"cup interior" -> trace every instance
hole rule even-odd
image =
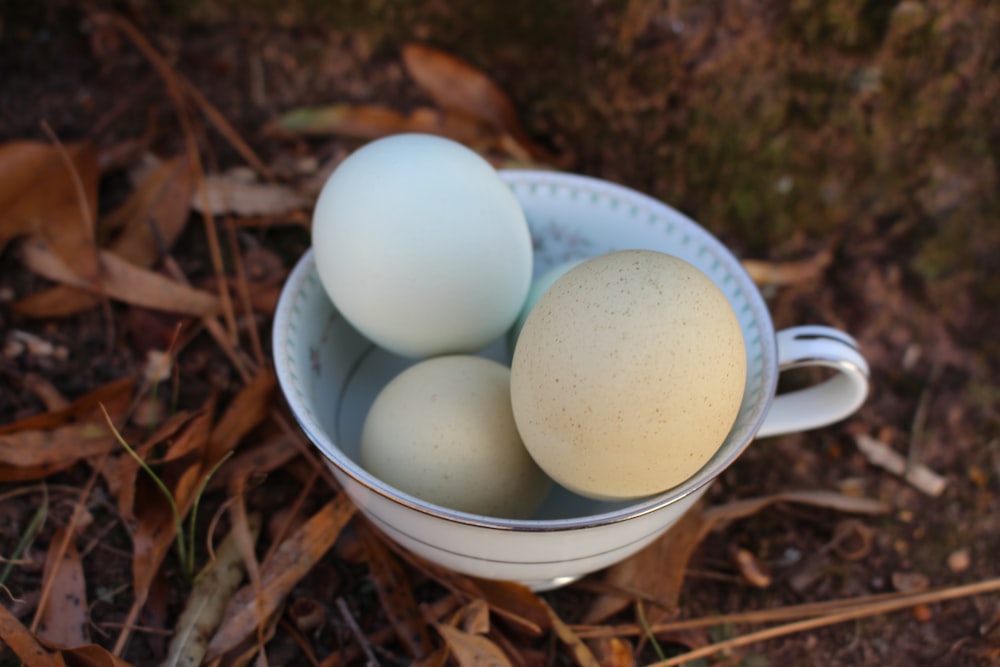
[[[652,249],[673,254],[697,266],[724,291],[740,322],[747,350],[747,380],[739,415],[725,442],[700,471],[683,483],[656,496],[632,501],[601,501],[582,497],[556,485],[535,518],[524,520],[499,519],[460,512],[428,503],[390,487],[365,471],[358,462],[361,429],[371,403],[389,380],[416,361],[384,351],[362,336],[335,310],[318,279],[311,250],[300,259],[284,286],[274,321],[273,341],[275,365],[280,386],[297,421],[315,446],[338,470],[385,498],[453,521],[524,530],[548,530],[619,521],[673,503],[709,483],[745,449],[760,426],[776,389],[777,355],[773,326],[761,295],[736,258],[711,233],[667,205],[632,190],[589,177],[552,172],[509,170],[500,173],[520,201],[533,236],[535,277],[567,261],[625,249]],[[509,346],[503,338],[480,354],[509,365]]]

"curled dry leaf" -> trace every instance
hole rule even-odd
[[[560,641],[568,648],[575,663],[581,667],[600,667],[600,664],[587,645],[556,613],[550,606],[546,604],[552,627]]]
[[[102,269],[101,276],[96,287],[83,280],[62,261],[43,240],[34,239],[26,242],[22,247],[24,262],[35,273],[50,280],[99,294],[103,293],[113,299],[152,309],[183,314],[202,316],[212,314],[219,310],[219,300],[215,295],[193,288],[131,263],[108,251],[99,251]],[[17,310],[16,302],[12,307]]]
[[[0,605],[0,638],[8,649],[28,667],[64,667],[64,663],[48,651],[35,637],[11,612],[6,605]]]
[[[414,597],[405,570],[385,545],[382,537],[366,524],[359,524],[358,529],[364,542],[368,556],[371,575],[379,600],[398,636],[412,658],[419,659],[429,655],[433,647],[422,615]]]
[[[105,424],[98,407],[102,402],[113,415],[120,416],[128,409],[135,380],[128,378],[106,385],[81,397],[65,408],[40,414],[0,427],[0,481],[22,481],[30,479],[40,479],[71,466],[81,459],[102,454],[116,447],[113,436]]]
[[[584,623],[596,623],[604,621],[625,608],[632,602],[635,594],[640,593],[648,599],[656,601],[657,606],[650,609],[651,622],[656,622],[665,612],[677,608],[688,562],[694,551],[707,533],[702,512],[702,504],[698,503],[687,512],[673,527],[652,543],[631,557],[610,567],[605,574],[605,580],[611,587],[622,591],[618,593],[609,592],[596,597],[584,618]]]
[[[481,121],[502,135],[506,134],[528,155],[540,156],[541,152],[531,142],[522,126],[514,105],[506,93],[484,72],[446,52],[419,44],[407,44],[402,51],[403,63],[411,77],[442,109],[455,111]]]
[[[82,562],[73,537],[68,534],[65,526],[60,526],[53,535],[47,552],[42,581],[51,582],[51,594],[43,601],[44,607],[38,611],[39,624],[36,637],[50,643],[64,647],[78,647],[89,643],[88,631],[89,623],[85,576]],[[60,546],[68,537],[67,547],[63,551]]]
[[[830,265],[833,258],[833,243],[811,257],[802,260],[779,262],[772,262],[748,259],[742,261],[743,267],[757,285],[777,286],[792,285],[819,278]]]
[[[455,662],[461,667],[478,667],[484,665],[500,667],[514,667],[505,653],[495,643],[485,636],[464,631],[448,625],[438,624],[436,628],[445,641]]]
[[[209,175],[204,178],[202,184],[192,196],[190,205],[198,212],[216,215],[231,214],[244,217],[257,216],[276,216],[311,207],[311,202],[304,196],[288,186],[274,183],[247,183],[241,179],[222,175]]]
[[[406,114],[392,108],[379,105],[339,103],[322,107],[296,109],[278,118],[269,128],[273,132],[303,136],[337,135],[368,140],[372,140],[393,134],[409,132],[433,134],[450,138],[478,151],[501,146],[494,129],[477,118],[453,110],[419,107]]]
[[[266,626],[268,621],[294,587],[332,546],[340,532],[354,514],[356,506],[342,493],[322,508],[282,543],[261,570],[261,588],[259,592],[252,586],[244,586],[233,597],[228,605],[222,622],[209,644],[205,660],[212,660],[237,647],[247,638],[255,635],[259,626]]]
[[[480,579],[475,579],[474,584],[488,603],[492,611],[505,621],[508,627],[528,636],[541,636],[543,632],[551,627],[551,623],[547,608],[543,600],[528,587],[515,582]]]
[[[89,142],[63,146],[51,146],[29,142],[13,142],[0,147],[0,250],[15,236],[26,234],[42,238],[52,250],[72,271],[76,279],[92,287],[97,286],[100,270],[97,260],[94,229],[97,207],[97,190],[99,174],[96,147]]]
[[[210,639],[220,623],[227,604],[239,586],[244,575],[241,552],[237,544],[237,538],[232,531],[223,541],[215,553],[216,557],[198,575],[174,629],[174,634],[165,659],[160,667],[184,667],[201,665]],[[261,516],[252,514],[249,518],[249,528],[252,538],[256,539],[261,527]]]
[[[235,448],[240,440],[263,421],[270,413],[271,401],[276,384],[275,375],[269,370],[263,370],[256,375],[239,393],[225,411],[219,422],[212,431],[208,447],[204,454],[206,466],[210,468]]]

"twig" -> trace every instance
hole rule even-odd
[[[938,497],[944,491],[947,484],[946,479],[925,465],[918,463],[909,463],[906,458],[879,440],[869,435],[862,433],[855,436],[855,441],[858,448],[872,464],[883,468],[902,477],[915,488],[924,493],[933,497]]]
[[[192,123],[185,102],[185,90],[190,94],[191,86],[183,86],[180,77],[146,37],[126,18],[114,13],[98,13],[95,20],[109,21],[125,34],[150,62],[161,76],[169,96],[174,104],[184,137],[188,158],[193,171],[198,191],[202,197],[202,208],[210,257],[216,274],[216,281],[223,313],[232,341],[239,340],[234,313],[225,278],[224,263],[211,204],[205,182],[205,175]]]
[[[279,622],[279,626],[283,628],[293,639],[305,656],[308,662],[315,667],[319,667],[319,663],[312,648],[299,631],[290,623],[282,618]]]
[[[225,217],[225,223],[231,254],[236,276],[237,293],[247,321],[247,327],[250,338],[251,347],[257,366],[262,366],[267,362],[257,325],[255,321],[243,256],[240,246],[235,224],[232,217],[228,213]]]
[[[1000,591],[1000,577],[988,580],[921,593],[906,595],[896,599],[861,605],[843,611],[805,620],[790,623],[740,636],[697,649],[655,664],[661,667],[671,667],[724,651],[749,645],[779,637],[827,626],[918,606]]]
[[[360,646],[367,660],[367,665],[376,667],[379,663],[374,654],[372,647],[357,623],[350,611],[343,597],[338,596],[336,603],[341,615]]]

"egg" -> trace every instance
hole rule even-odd
[[[336,168],[325,183],[315,205],[311,233],[315,263],[321,283],[336,308],[360,333],[389,351],[412,358],[478,351],[503,335],[515,321],[531,284],[533,254],[529,229],[519,202],[494,168],[478,154],[455,141],[431,135],[403,134],[372,141],[351,154]]]
[[[511,402],[516,424],[528,451],[543,470],[563,486],[582,495],[604,499],[635,498],[661,492],[688,479],[720,448],[738,415],[746,383],[746,352],[739,320],[720,288],[694,266],[674,256],[651,250],[623,250],[589,259],[557,279],[538,301],[526,319],[514,350],[511,372]]]
[[[360,462],[365,469],[383,481],[417,498],[456,510],[505,518],[529,518],[542,503],[552,483],[525,450],[515,425],[511,409],[509,368],[493,360],[469,355],[448,355],[421,361],[398,374],[380,391],[365,418],[361,435]]]
[[[578,258],[557,265],[549,269],[532,281],[527,296],[513,327],[510,336],[511,345],[515,344],[526,319],[538,300],[556,280],[571,269],[583,262],[585,258]]]

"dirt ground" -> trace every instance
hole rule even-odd
[[[532,161],[621,183],[666,201],[702,223],[742,257],[772,267],[763,287],[777,328],[813,322],[838,327],[856,336],[872,368],[872,396],[852,419],[814,432],[758,441],[710,490],[710,504],[792,490],[825,489],[884,500],[892,511],[876,518],[783,502],[713,532],[692,557],[680,601],[681,615],[691,617],[995,579],[1000,543],[1000,294],[995,269],[1000,250],[1000,115],[1000,6],[987,2],[825,0],[819,3],[626,1],[348,2],[243,3],[203,0],[169,3],[133,0],[93,3],[128,17],[172,66],[205,95],[277,177],[310,197],[309,180],[363,141],[342,135],[280,136],[267,130],[284,112],[334,103],[377,104],[408,111],[431,103],[401,62],[401,48],[415,42],[433,46],[486,73],[508,94],[536,153],[527,157],[493,153],[498,165]],[[131,190],[127,168],[144,151],[170,157],[185,149],[172,101],[150,61],[133,42],[69,1],[5,2],[0,5],[0,141],[51,140],[42,120],[61,141],[91,140],[111,150],[100,183],[101,210],[113,209]],[[17,242],[0,251],[0,426],[43,412],[47,403],[27,378],[40,376],[70,400],[142,368],[148,351],[169,343],[172,321],[117,304],[62,318],[26,316],[7,306],[51,284],[25,268]],[[996,593],[923,606],[782,637],[693,665],[1000,665],[1000,597]],[[117,590],[130,581],[130,538],[113,518],[111,495],[101,490],[84,562],[95,642],[110,647],[131,601]],[[54,514],[5,583],[13,600],[38,591],[47,544],[72,510],[68,495],[90,476],[84,465],[47,477]],[[377,602],[348,540],[331,551],[298,587],[299,599],[348,596],[373,619]],[[231,401],[240,379],[205,334],[186,349],[176,406],[197,408],[213,390]],[[283,221],[240,227],[239,244],[281,261],[275,272],[283,276],[309,244],[304,228]],[[14,481],[0,486],[0,556],[12,555],[35,510],[36,496]],[[856,445],[868,435],[947,482],[937,496],[874,464]],[[248,505],[269,512],[295,501],[306,473],[291,463],[248,493]],[[213,273],[199,224],[189,224],[172,252],[186,274],[206,283]],[[542,595],[570,624],[580,620],[601,579]],[[215,129],[199,137],[210,172],[247,164],[245,158]],[[165,634],[138,631],[123,657],[137,665],[159,663]],[[269,651],[273,664],[311,664],[301,646],[279,625]],[[184,597],[175,592],[162,610],[137,625],[167,629]],[[742,629],[724,625],[696,637],[676,635],[677,647],[736,636]],[[733,556],[748,553],[770,578],[757,586]],[[51,347],[24,349],[14,332],[30,333]],[[226,494],[209,490],[204,517],[219,508]],[[379,660],[406,663],[403,652],[389,648]],[[658,658],[648,644],[637,650],[640,664]],[[569,653],[554,651],[554,664],[572,664]],[[270,319],[257,322],[266,342]],[[416,592],[437,590],[424,580]]]

